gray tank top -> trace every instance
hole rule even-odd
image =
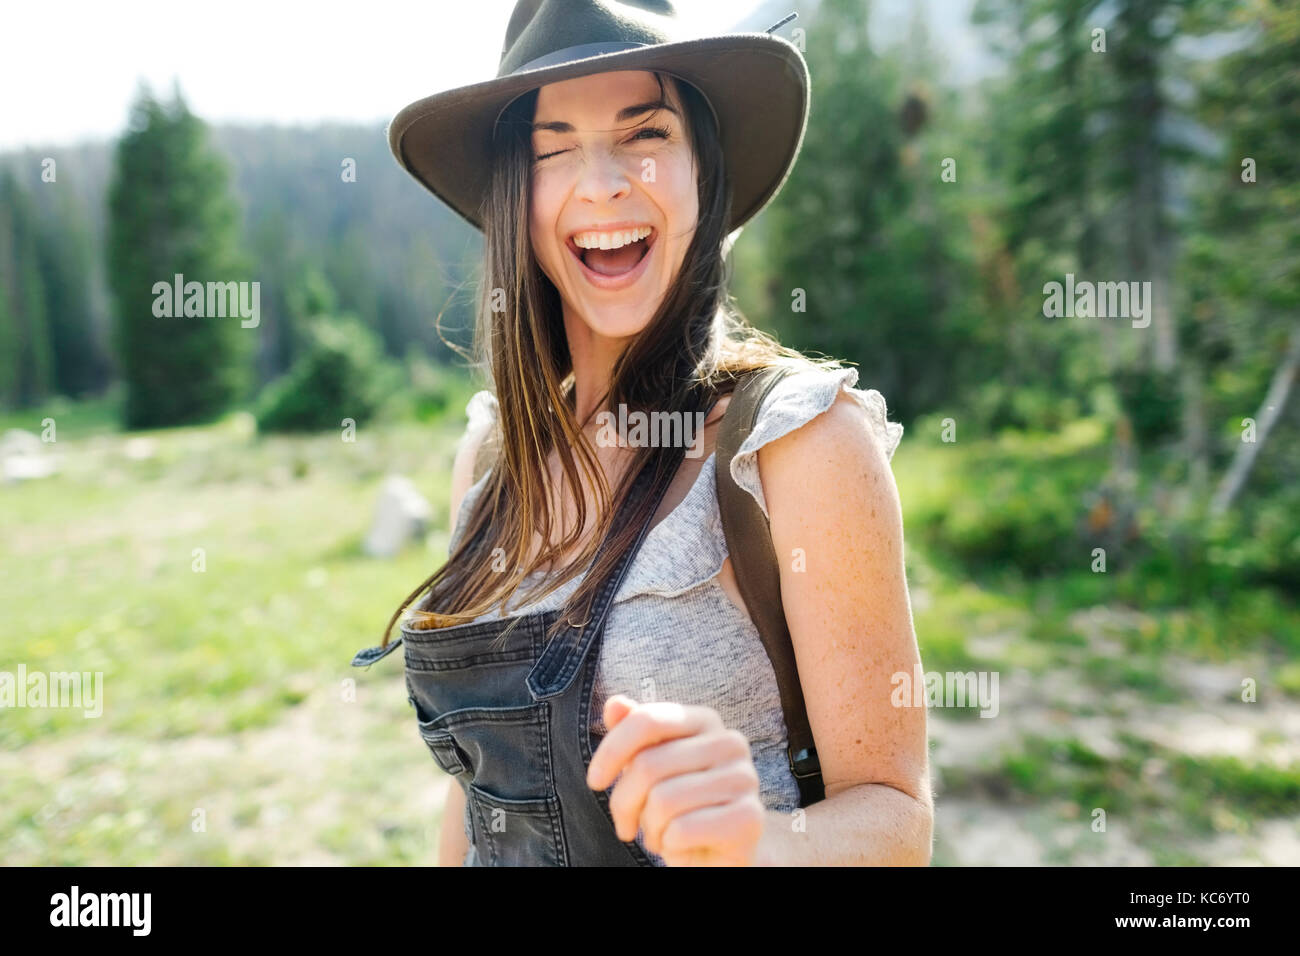
[[[709,706],[719,713],[725,726],[740,730],[748,738],[759,778],[761,800],[767,809],[790,813],[799,806],[799,791],[786,754],[787,739],[777,680],[759,635],[750,618],[732,603],[717,579],[728,553],[715,491],[715,455],[708,456],[686,497],[649,532],[614,598],[599,652],[593,695],[591,732],[593,749],[604,735],[603,708],[607,697],[621,693],[643,703],[658,700]],[[755,426],[732,462],[733,477],[768,513],[758,470],[757,449],[785,435],[829,409],[842,388],[865,407],[890,459],[902,436],[902,425],[887,421],[886,401],[878,391],[855,388],[859,373],[853,367],[835,370],[809,367],[781,380],[763,401]],[[499,408],[492,393],[480,390],[467,403],[467,440],[494,422]],[[581,583],[581,574],[540,600],[524,606],[494,609],[476,619],[559,608]],[[486,475],[466,491],[450,544],[454,548],[471,506],[486,483]],[[647,855],[659,866],[663,859],[647,850]],[[527,588],[537,582],[535,574],[524,581]]]

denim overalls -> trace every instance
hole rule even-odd
[[[402,624],[402,637],[386,646],[359,650],[351,664],[368,667],[404,643],[406,683],[420,732],[439,766],[454,777],[464,789],[472,834],[470,863],[485,866],[654,866],[637,844],[619,840],[608,809],[608,793],[590,790],[585,781],[593,750],[589,733],[593,685],[600,642],[613,599],[649,528],[648,517],[633,543],[598,590],[586,627],[566,628],[548,644],[545,632],[559,615],[558,609],[427,630],[413,630]],[[611,529],[611,535],[624,524],[653,481],[651,460],[639,474]],[[660,492],[648,514],[653,517],[664,492]],[[600,548],[602,555],[609,544],[608,536]]]

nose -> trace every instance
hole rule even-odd
[[[630,194],[631,186],[626,172],[613,156],[604,151],[594,151],[590,158],[584,162],[574,192],[575,197],[582,201],[598,204],[626,197]]]

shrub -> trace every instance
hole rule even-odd
[[[1003,433],[997,440],[977,441],[969,445],[953,444],[945,454],[932,453],[944,472],[942,481],[927,489],[923,500],[912,512],[913,525],[938,552],[950,555],[972,570],[1013,567],[1029,577],[1087,565],[1089,550],[1078,533],[1087,513],[1089,497],[1105,473],[1106,462],[1100,429],[1086,422],[1063,430],[1056,435]]]
[[[266,432],[311,431],[338,428],[343,420],[350,418],[359,424],[371,418],[381,403],[388,376],[377,335],[352,318],[321,317],[314,320],[308,331],[308,342],[302,354],[286,374],[266,387],[260,396],[255,413],[259,430]]]
[[[464,387],[460,382],[465,376],[459,376],[449,366],[434,364],[418,347],[412,346],[407,350],[405,364],[406,380],[402,390],[400,405],[403,413],[420,422],[434,421],[442,417],[455,403]]]
[[[1155,370],[1126,368],[1116,371],[1113,376],[1121,404],[1131,421],[1139,447],[1148,448],[1169,442],[1179,435],[1182,403],[1177,371],[1160,372]]]

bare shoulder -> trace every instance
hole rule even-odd
[[[841,388],[828,409],[812,418],[804,424],[759,449],[759,464],[764,486],[770,498],[779,496],[781,487],[804,488],[804,495],[815,492],[842,493],[845,489],[841,484],[894,487],[889,450],[870,412],[849,390]]]
[[[759,449],[758,462],[774,539],[795,547],[823,549],[828,552],[850,542],[856,560],[893,566],[902,564],[903,530],[901,503],[886,444],[871,414],[855,396],[842,389],[830,407],[799,427]]]

